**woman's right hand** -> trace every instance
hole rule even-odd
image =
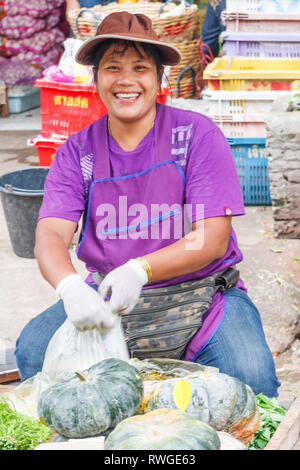
[[[82,331],[95,328],[102,329],[108,329],[113,327],[114,323],[114,317],[107,305],[98,292],[91,287],[83,280],[79,274],[70,274],[60,281],[56,288],[56,291],[61,299],[63,300],[65,311],[69,319],[78,330]]]

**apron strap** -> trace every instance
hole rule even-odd
[[[155,155],[156,163],[160,163],[171,159],[172,136],[171,115],[170,109],[168,106],[161,104],[157,104],[156,109],[156,115],[154,131],[155,145]]]
[[[97,123],[98,125],[92,126],[91,142],[90,143],[92,148],[91,150],[94,154],[93,177],[94,180],[102,179],[111,177],[111,167],[109,155],[108,142],[108,132],[107,127],[108,115],[104,115]]]
[[[94,152],[95,157],[93,169],[93,176],[94,180],[108,178],[112,175],[108,144],[108,126],[107,128],[108,115],[104,115],[97,123],[97,125],[92,126],[91,133],[91,141],[94,145],[93,154]],[[171,114],[168,106],[162,105],[157,103],[156,108],[156,116],[154,128],[155,150],[155,157],[156,163],[160,163],[170,159],[171,155],[171,141],[172,137],[171,120]],[[162,136],[161,129],[163,129],[163,134]]]

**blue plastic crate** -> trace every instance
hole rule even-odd
[[[268,169],[268,161],[266,149],[266,138],[227,138],[232,150],[239,178],[243,194],[245,205],[272,205],[270,193]]]
[[[40,106],[40,90],[32,85],[17,85],[9,87],[8,96],[9,114],[15,114],[22,113],[29,110],[36,108]]]

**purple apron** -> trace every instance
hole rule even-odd
[[[185,200],[185,175],[180,165],[171,158],[171,142],[172,128],[171,115],[168,107],[161,106],[160,113],[154,128],[155,150],[155,161],[152,167],[142,172],[118,177],[112,177],[108,145],[107,116],[100,119],[97,126],[90,126],[90,142],[100,142],[99,147],[90,150],[94,153],[93,180],[89,194],[88,206],[84,216],[83,227],[77,249],[77,256],[84,261],[89,272],[98,272],[105,276],[109,272],[132,258],[145,255],[173,243],[184,236],[187,232],[185,224],[184,206]],[[143,289],[177,284],[189,280],[205,277],[241,261],[242,255],[238,247],[234,232],[232,228],[227,252],[224,257],[216,260],[201,270],[167,280],[148,283]],[[195,348],[199,352],[197,333],[191,351],[193,357]],[[158,133],[162,122],[166,138],[161,138]],[[163,207],[159,213],[152,209],[158,206]],[[219,322],[218,317],[214,322],[213,330]]]
[[[91,272],[98,272],[104,275],[131,259],[148,254],[173,243],[187,234],[186,216],[184,208],[185,196],[185,175],[180,165],[171,158],[171,141],[172,129],[171,114],[168,107],[160,106],[159,121],[155,123],[154,131],[155,147],[155,162],[152,167],[139,173],[116,177],[112,177],[108,145],[107,116],[100,119],[97,126],[91,126],[90,142],[100,142],[99,147],[90,150],[94,152],[93,179],[89,194],[88,206],[84,217],[83,228],[77,249],[77,256],[86,263],[87,269]],[[224,257],[215,261],[201,270],[168,280],[149,283],[143,288],[149,288],[180,283],[189,280],[205,277],[232,265],[241,260],[242,256],[236,244],[235,235],[232,230],[227,252]],[[165,139],[159,135],[160,125],[163,121]]]
[[[157,250],[172,243],[184,235],[184,215],[182,210],[184,201],[185,176],[180,166],[175,161],[168,158],[171,154],[171,144],[167,138],[163,144],[159,142],[158,125],[154,129],[155,143],[155,156],[156,160],[153,166],[145,171],[139,173],[118,177],[111,177],[111,171],[109,155],[106,117],[97,129],[97,139],[101,144],[101,149],[97,152],[93,169],[93,180],[90,191],[88,205],[84,225],[77,252],[79,258],[86,262],[89,270],[105,274],[131,259]],[[164,124],[169,118],[169,114],[166,110],[164,118]]]

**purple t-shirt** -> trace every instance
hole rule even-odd
[[[204,208],[204,218],[229,215],[241,215],[245,213],[242,193],[231,149],[221,130],[212,120],[202,114],[170,107],[172,122],[171,136],[164,132],[164,124],[160,118],[162,105],[157,105],[157,114],[154,126],[159,126],[159,133],[162,139],[171,138],[171,155],[166,155],[166,160],[173,159],[180,165],[186,177],[185,194],[185,203],[195,207],[201,203]],[[90,186],[93,180],[94,149],[102,144],[97,141],[87,143],[87,128],[71,136],[57,151],[45,184],[45,194],[39,218],[56,217],[78,222],[86,208]],[[115,177],[133,174],[143,171],[153,166],[155,162],[154,127],[142,140],[134,151],[125,152],[112,137],[108,136],[111,176]],[[213,335],[223,318],[226,297],[216,294],[209,312],[205,315],[202,326],[191,342],[185,359],[191,360]],[[232,228],[229,244],[230,248],[222,261],[223,268],[241,261],[242,255],[238,248],[235,234]],[[212,265],[212,270],[208,265],[205,276],[215,271],[216,264]],[[192,213],[192,222],[199,218],[199,213]],[[237,287],[244,288],[241,280]],[[97,126],[100,121],[96,121],[92,126]],[[90,275],[86,281],[91,281]]]

